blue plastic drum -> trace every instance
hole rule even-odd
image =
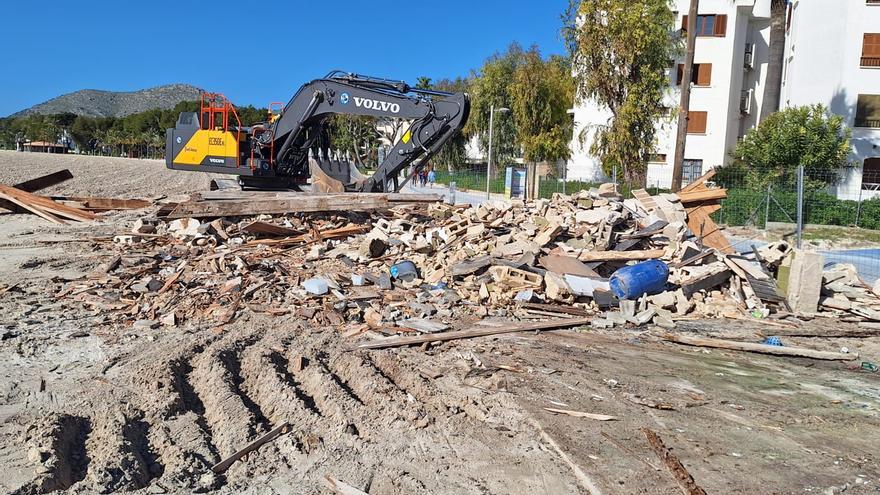
[[[669,270],[666,264],[658,260],[650,260],[618,269],[611,277],[609,281],[610,289],[618,299],[637,299],[645,294],[656,294],[664,291],[669,275]]]

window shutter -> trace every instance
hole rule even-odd
[[[683,77],[683,64],[678,64],[677,67],[677,71],[676,84],[677,86],[681,86]]]
[[[711,84],[711,80],[712,64],[702,64],[696,64],[697,72],[697,77],[696,84],[699,86],[708,86]]]
[[[688,115],[688,121],[687,134],[702,134],[706,133],[707,123],[707,111],[690,111]]]
[[[723,37],[726,35],[727,19],[727,15],[715,15],[714,35],[718,37]]]
[[[688,21],[688,15],[684,15],[682,18],[682,22],[681,29],[683,31],[687,31]]]

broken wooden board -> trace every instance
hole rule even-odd
[[[126,210],[139,209],[148,207],[152,205],[151,201],[140,199],[105,198],[97,197],[59,196],[52,196],[48,198],[54,201],[69,203],[74,203],[69,205],[78,208],[93,211]]]
[[[734,350],[795,357],[804,357],[822,360],[830,360],[849,361],[858,359],[858,354],[852,353],[843,353],[827,351],[821,351],[796,347],[768,345],[756,343],[732,341],[728,340],[702,337],[667,333],[661,336],[665,340],[687,345]]]
[[[324,478],[326,487],[331,490],[337,495],[368,495],[368,494],[342,481],[327,475]]]
[[[647,428],[642,428],[650,446],[657,456],[661,459],[668,470],[673,476],[685,495],[707,495],[705,490],[700,487],[680,461],[664,444],[660,437],[653,431]]]
[[[436,342],[502,334],[529,331],[545,330],[574,327],[589,324],[591,320],[587,318],[580,318],[576,319],[558,319],[530,324],[514,325],[508,325],[501,327],[490,327],[481,325],[465,330],[445,332],[409,337],[394,337],[357,345],[352,349],[379,349],[432,342]]]
[[[304,232],[294,229],[263,221],[253,221],[242,226],[240,230],[250,234],[259,234],[277,236],[296,236],[303,235]]]
[[[724,283],[729,280],[732,274],[730,270],[726,269],[718,272],[704,275],[697,278],[681,282],[681,287],[686,297],[691,298],[695,292],[712,289]]]
[[[540,258],[539,263],[549,271],[561,275],[568,274],[586,277],[599,277],[599,274],[597,273],[575,257],[560,255],[555,255],[551,254]]]
[[[727,193],[725,189],[706,189],[697,188],[684,192],[680,192],[677,194],[682,204],[686,206],[691,203],[705,202],[710,201],[715,201],[727,198]]]
[[[665,254],[665,250],[661,249],[651,249],[653,250],[631,251],[584,251],[578,256],[578,260],[591,262],[606,261],[618,261],[647,260],[660,258]]]
[[[688,227],[694,235],[702,238],[702,244],[715,249],[724,254],[733,254],[734,250],[729,241],[714,221],[710,217],[705,205],[695,209],[687,216],[687,223]]]
[[[211,470],[215,473],[221,473],[225,471],[236,461],[247,454],[256,450],[261,446],[273,440],[283,434],[289,426],[289,422],[285,421],[278,426],[231,455],[211,467]]]
[[[692,191],[700,187],[705,187],[703,184],[714,177],[716,173],[716,169],[711,169],[706,173],[689,184],[681,189],[680,192],[687,193]]]
[[[560,409],[555,408],[543,407],[544,410],[556,414],[562,414],[574,417],[586,418],[601,421],[614,421],[618,419],[617,417],[608,415],[589,413],[580,411]]]
[[[73,178],[72,174],[67,168],[59,171],[16,184],[11,186],[19,190],[32,193],[64,182]]]
[[[60,204],[46,198],[8,186],[0,184],[0,194],[2,198],[13,202],[44,218],[50,219],[44,215],[37,213],[35,209],[42,211],[45,214],[62,217],[77,221],[90,221],[97,218],[93,213]]]

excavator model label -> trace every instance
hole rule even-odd
[[[353,97],[356,106],[359,107],[386,112],[399,113],[400,109],[399,104],[395,103],[378,100],[359,97]]]

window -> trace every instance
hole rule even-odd
[[[726,35],[727,15],[716,15],[697,15],[697,23],[696,36],[701,37],[723,37]],[[688,16],[684,15],[682,19],[682,31],[687,31],[688,20]]]
[[[862,190],[876,191],[880,190],[880,157],[872,157],[864,160],[862,172]]]
[[[688,159],[684,159],[682,162],[682,185],[689,184],[703,175],[702,168],[702,160]]]
[[[690,111],[689,114],[687,132],[689,134],[705,134],[707,127],[707,111]]]
[[[880,67],[880,33],[865,33],[863,39],[863,44],[860,65],[862,67]]]
[[[857,106],[854,127],[880,128],[880,95],[858,95]]]
[[[694,64],[691,80],[694,85],[705,87],[711,85],[712,64]],[[676,84],[680,86],[683,78],[683,64],[678,64]]]
[[[666,154],[662,154],[652,153],[653,154],[649,154],[647,158],[647,162],[654,163],[666,163],[667,159],[667,155]]]

